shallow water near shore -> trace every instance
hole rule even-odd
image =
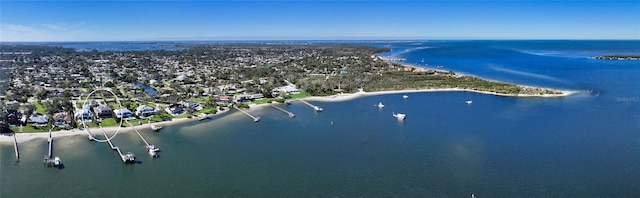
[[[139,163],[127,165],[104,143],[90,142],[82,135],[54,139],[54,156],[59,156],[64,164],[63,170],[44,167],[41,158],[48,152],[45,138],[19,144],[21,161],[15,163],[12,144],[0,145],[0,197],[98,197],[139,196],[184,197],[189,196],[274,197],[342,196],[387,197],[391,196],[410,197],[467,197],[473,193],[478,197],[579,197],[634,197],[640,195],[640,103],[636,98],[640,95],[640,68],[636,67],[640,62],[621,61],[617,62],[595,60],[538,56],[539,65],[550,65],[548,71],[532,69],[525,72],[543,75],[569,82],[568,84],[544,78],[520,78],[520,74],[507,72],[500,76],[501,80],[520,79],[524,85],[542,84],[557,88],[595,90],[593,94],[581,94],[560,98],[514,98],[463,92],[443,92],[409,93],[406,100],[399,94],[369,96],[341,102],[311,102],[325,109],[320,113],[298,102],[282,107],[296,114],[295,119],[269,106],[254,109],[249,112],[262,118],[257,123],[235,110],[212,120],[192,122],[168,126],[157,133],[147,129],[141,131],[147,140],[162,149],[157,160],[149,157],[143,143],[135,133],[123,133],[114,138],[114,144],[125,152],[130,151],[137,155]],[[460,65],[453,58],[449,58],[450,64],[445,66],[483,77],[494,75]],[[437,47],[407,53],[408,61],[418,62]],[[554,65],[556,59],[572,63],[577,72],[561,72],[571,65]],[[399,121],[391,115],[395,112],[407,114],[406,121]],[[521,67],[501,65],[507,69],[520,71]],[[476,66],[486,59],[473,57]],[[380,102],[386,106],[381,109],[375,106]],[[460,62],[469,59],[470,55],[461,57]],[[502,62],[494,57],[491,62]]]

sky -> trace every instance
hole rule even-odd
[[[0,41],[135,41],[192,40],[279,40],[396,39],[631,39],[640,40],[640,1],[442,1],[246,1],[88,1],[32,1],[0,0]]]

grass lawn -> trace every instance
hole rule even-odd
[[[106,118],[108,119],[103,119],[102,122],[102,127],[106,127],[117,126],[119,125],[119,122],[114,118]]]
[[[255,104],[264,104],[269,102],[272,100],[265,98],[261,98],[263,99],[257,99],[252,102]]]
[[[209,101],[209,97],[197,97],[189,99],[192,100],[192,101],[200,103],[201,105]]]
[[[34,127],[30,124],[27,124],[23,129],[23,133],[35,133],[44,132],[48,132],[50,128],[50,126],[38,127]]]
[[[206,114],[214,114],[218,111],[217,110],[215,107],[211,107],[207,108],[204,108],[196,113],[197,114],[203,113]]]
[[[180,115],[174,116],[174,118],[184,118],[193,117],[193,115],[185,113]]]
[[[303,98],[311,96],[310,94],[304,91],[300,90],[300,93],[298,94],[289,94],[288,96],[292,99],[296,99]]]
[[[37,102],[33,102],[31,103],[35,106],[37,114],[38,113],[44,115],[47,113],[47,110],[41,103]]]
[[[151,122],[160,122],[164,120],[160,117],[161,116],[155,115],[151,118]]]

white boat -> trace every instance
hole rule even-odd
[[[135,155],[133,153],[129,152],[125,155],[125,161],[129,163],[131,163],[135,162]]]
[[[158,131],[164,127],[161,126],[151,125],[151,129],[155,131]]]
[[[409,98],[409,96],[405,95],[403,95],[404,100],[405,99]]]
[[[158,156],[156,152],[153,150],[149,149],[148,153],[149,153],[150,156],[155,158],[156,157]]]
[[[472,104],[473,101],[472,100],[468,100],[464,102],[467,104]]]
[[[424,63],[424,58],[422,58],[421,63]]]
[[[383,108],[385,105],[380,102],[379,103],[377,106],[379,108]]]
[[[393,116],[400,120],[404,120],[406,116],[405,114],[400,114],[402,113],[397,114],[393,113]]]
[[[324,111],[323,110],[323,109],[317,106],[314,106],[314,110],[318,112]]]
[[[55,157],[54,160],[54,166],[60,166],[61,162],[60,158],[59,157]]]
[[[158,148],[154,146],[156,145],[150,145],[146,147],[151,151],[152,150],[156,152],[159,152],[161,150]]]

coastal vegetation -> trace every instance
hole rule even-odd
[[[470,76],[462,76],[451,72],[409,67],[377,55],[390,49],[367,46],[332,44],[270,44],[248,43],[187,43],[179,45],[185,50],[167,51],[76,51],[72,49],[46,45],[3,44],[0,48],[0,69],[9,77],[1,82],[7,86],[0,86],[1,112],[12,109],[28,117],[34,113],[50,116],[46,126],[52,126],[54,114],[63,113],[70,115],[72,121],[67,128],[79,127],[74,115],[89,102],[106,105],[112,109],[121,109],[110,92],[102,91],[96,92],[86,101],[85,96],[99,88],[111,90],[122,101],[122,107],[133,112],[139,107],[147,106],[154,109],[154,114],[150,118],[134,115],[136,119],[154,122],[216,113],[219,109],[233,105],[246,109],[251,103],[260,104],[298,99],[313,96],[325,96],[340,93],[353,93],[360,90],[375,91],[456,88],[508,95],[561,95],[559,91],[549,89],[526,87],[505,83],[489,81]],[[102,119],[102,126],[117,126],[120,121],[114,117]],[[22,123],[24,132],[43,130],[30,123]],[[95,128],[97,119],[86,124]]]

